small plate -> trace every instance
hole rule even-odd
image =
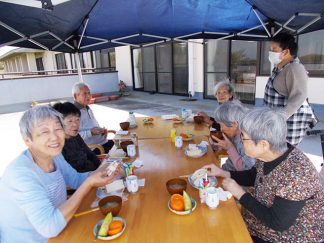
[[[180,135],[181,136],[183,141],[190,141],[194,139],[195,135],[193,134],[185,134],[189,137],[188,138],[184,138]]]
[[[199,158],[206,154],[208,150],[207,147],[204,147],[200,146],[199,149],[201,152],[200,154],[194,155],[190,155],[188,154],[189,150],[189,148],[188,146],[185,150],[185,155],[189,157],[195,158]]]
[[[216,186],[217,184],[217,178],[214,176],[208,176],[209,181],[210,183],[210,187]],[[191,177],[190,175],[188,178],[189,184],[193,187],[197,189],[199,189],[199,186],[196,186],[194,183],[194,181]]]
[[[170,199],[168,202],[168,207],[170,211],[178,215],[187,215],[192,213],[196,208],[197,204],[195,200],[195,198],[194,200],[191,196],[191,201],[193,206],[191,210],[183,211],[177,211],[171,208],[170,203]]]
[[[105,236],[107,237],[100,236],[99,237],[99,234],[97,238],[101,240],[112,240],[117,238],[121,235],[122,235],[125,230],[126,226],[126,222],[123,218],[119,217],[113,217],[113,221],[117,221],[115,220],[122,221],[123,223],[123,227],[122,231],[117,234],[116,234],[112,236]],[[99,232],[100,227],[103,221],[104,220],[100,220],[94,227],[93,229],[93,233],[96,237],[98,230]]]

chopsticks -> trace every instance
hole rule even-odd
[[[180,175],[179,178],[187,178],[191,176],[191,174],[187,174],[189,175]]]
[[[83,215],[88,214],[92,212],[100,210],[99,209],[99,207],[92,209],[78,213],[74,214],[74,217],[78,217]]]

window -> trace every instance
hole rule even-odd
[[[43,71],[44,69],[43,63],[43,59],[42,57],[38,57],[37,59],[36,57],[36,61],[37,71]],[[46,74],[44,73],[46,72],[40,72],[37,74],[42,75]]]
[[[303,64],[310,75],[317,76],[323,76],[324,74],[324,30],[319,30],[321,31],[317,31],[305,34],[299,36],[298,41],[299,50],[298,51],[298,56],[300,60]]]
[[[58,70],[57,73],[67,73],[67,70],[66,72],[67,67],[64,53],[58,53],[60,54],[55,54],[56,63],[57,69]]]
[[[115,53],[115,49],[113,48],[111,49],[105,49],[101,50],[98,52],[96,52],[96,55],[99,55],[99,59],[97,56],[96,58],[96,62],[97,68],[103,68],[103,69],[107,68],[110,70],[115,70],[116,68]]]
[[[158,91],[162,93],[172,93],[172,63],[171,48],[172,48],[170,43],[165,43],[167,44],[161,44],[156,46],[157,72],[158,87]]]
[[[268,54],[270,49],[270,42],[268,41],[262,41],[261,44],[260,62],[260,75],[266,76],[270,76],[271,72],[271,64],[268,58]]]
[[[170,42],[141,48],[132,49],[132,58],[134,86],[135,89],[140,89],[146,91],[174,94],[188,94],[188,47],[187,43],[174,43]]]
[[[218,82],[229,78],[234,87],[236,98],[244,102],[253,103],[255,99],[255,85],[257,61],[257,42],[253,41],[244,41],[212,40],[208,40],[205,49],[205,83],[204,96],[208,98],[214,98],[214,87]]]
[[[206,73],[205,77],[206,81],[205,90],[205,96],[209,98],[214,98],[214,88],[216,84],[220,81],[227,79],[229,75],[229,52],[230,42],[226,40],[208,40],[205,50],[206,64]]]
[[[249,103],[254,103],[255,97],[255,87],[256,75],[257,53],[257,41],[232,41],[231,52],[231,81],[234,85],[235,92],[236,98],[242,101]]]
[[[179,94],[188,94],[188,47],[187,43],[174,43],[173,46],[173,53],[174,83],[174,93]]]
[[[112,68],[116,68],[115,52],[115,51],[114,49],[110,49],[108,53],[109,63],[109,67]]]
[[[144,90],[147,91],[157,91],[155,73],[156,72],[155,67],[155,47],[153,46],[148,46],[150,47],[146,47],[142,48],[143,59],[142,62],[143,68],[143,72]]]

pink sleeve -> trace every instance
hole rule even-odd
[[[237,171],[241,171],[243,168],[243,161],[241,157],[238,152],[234,146],[231,146],[231,148],[227,150],[227,152],[234,166]]]

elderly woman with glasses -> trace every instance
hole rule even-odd
[[[227,151],[227,153],[229,156],[225,164],[221,165],[223,169],[229,171],[238,171],[250,169],[255,164],[255,159],[248,157],[245,153],[243,145],[240,137],[239,120],[243,117],[247,110],[240,102],[236,100],[237,101],[229,101],[219,106],[215,111],[215,120],[220,126],[220,130],[222,131],[224,139],[220,139],[212,135],[212,139],[214,139],[209,141],[213,146],[215,145]],[[215,144],[213,141],[217,141]]]
[[[0,199],[1,203],[0,212],[0,239],[1,243],[24,242],[46,242],[49,238],[57,236],[66,226],[73,216],[83,199],[89,192],[93,188],[103,186],[113,181],[116,173],[108,176],[104,166],[91,173],[78,173],[66,162],[61,153],[63,148],[65,135],[63,130],[61,114],[52,108],[45,106],[31,108],[25,112],[22,117],[19,124],[22,137],[27,146],[27,150],[23,151],[6,169],[0,181]],[[78,190],[67,200],[66,186]]]
[[[230,101],[234,99],[234,90],[233,86],[228,80],[224,80],[217,83],[214,88],[214,95],[220,105],[228,101]],[[213,117],[209,117],[205,112],[198,112],[198,115],[204,117],[204,122],[218,131],[220,131],[220,126],[215,120]]]
[[[282,114],[267,108],[250,110],[240,122],[241,136],[246,154],[257,159],[254,167],[245,171],[228,172],[219,168],[213,164],[204,166],[208,171],[209,175],[224,177],[223,185],[226,190],[230,191],[233,195],[243,206],[243,217],[254,242],[324,242],[324,198],[323,187],[320,182],[319,175],[312,163],[303,152],[286,142],[287,128],[285,118]],[[240,185],[254,187],[251,193],[246,192]]]

